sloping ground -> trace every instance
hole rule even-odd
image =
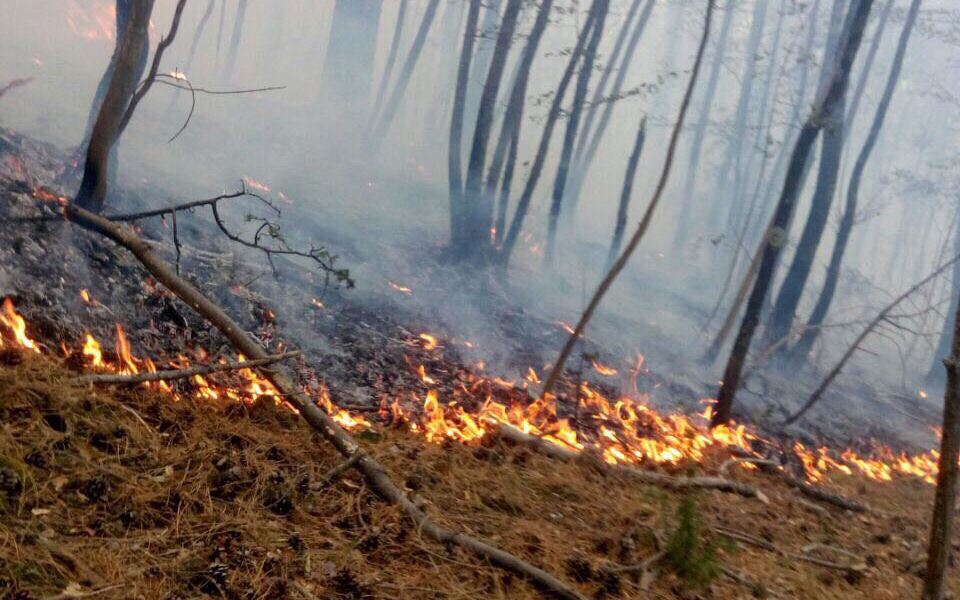
[[[538,598],[531,586],[460,552],[421,538],[403,515],[371,494],[353,472],[323,486],[324,475],[340,458],[289,411],[266,402],[253,406],[221,404],[76,383],[69,365],[7,349],[0,354],[0,598],[49,598],[98,591],[97,598]],[[776,479],[735,469],[730,475],[764,489],[770,504],[711,491],[695,497],[701,528],[695,538],[712,540],[717,564],[730,570],[697,589],[663,559],[644,576],[642,570],[615,572],[619,567],[638,564],[657,553],[657,537],[676,540],[678,495],[598,472],[587,465],[561,463],[490,437],[473,446],[436,446],[401,431],[382,430],[359,436],[371,453],[442,521],[488,539],[571,582],[593,598],[891,598],[918,597],[931,486],[907,477],[884,484],[838,475],[830,484],[866,501],[876,510],[862,516],[810,504]],[[710,533],[714,525],[752,536],[797,555],[805,553],[843,565],[866,563],[862,574],[824,567]]]

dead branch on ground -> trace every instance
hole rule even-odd
[[[183,369],[157,371],[130,375],[104,374],[96,374],[77,377],[76,381],[84,383],[103,384],[120,384],[133,385],[143,383],[161,381],[170,381],[189,378],[194,376],[266,366],[288,358],[299,356],[300,351],[294,351],[268,356],[267,358],[255,360],[204,365],[200,365]]]
[[[805,553],[792,552],[781,548],[771,542],[744,532],[714,525],[711,529],[719,535],[750,545],[772,552],[786,558],[810,563],[826,568],[845,571],[851,573],[862,573],[866,568],[864,561],[859,557],[846,551],[841,551],[855,557],[859,561],[855,564],[844,564],[819,558]]]
[[[440,525],[418,506],[393,482],[380,463],[366,453],[349,434],[313,401],[281,366],[276,364],[258,368],[314,430],[320,434],[347,458],[356,460],[354,467],[362,474],[368,486],[382,498],[400,507],[414,523],[418,530],[441,544],[458,546],[506,570],[526,578],[546,594],[566,600],[587,600],[584,596],[549,573],[509,553],[472,536],[454,531]],[[237,350],[255,361],[270,357],[261,345],[256,341],[220,307],[179,275],[142,239],[131,229],[69,203],[63,203],[63,215],[73,223],[107,238],[131,252],[151,275],[223,334]]]

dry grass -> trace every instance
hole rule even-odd
[[[291,413],[267,404],[249,407],[180,402],[147,393],[80,386],[69,381],[70,372],[44,359],[6,352],[0,358],[0,562],[0,598],[49,598],[68,590],[101,591],[94,598],[534,598],[537,590],[501,571],[421,538],[397,510],[374,497],[352,472],[325,490],[310,490],[340,458]],[[720,562],[758,585],[752,587],[724,577],[695,592],[670,572],[660,573],[649,592],[642,591],[641,572],[613,575],[608,569],[640,562],[655,552],[655,532],[669,533],[679,497],[595,472],[589,466],[560,463],[493,439],[478,448],[426,446],[423,440],[401,431],[361,435],[371,452],[445,523],[480,535],[563,577],[592,597],[740,598],[765,595],[794,598],[897,598],[918,596],[920,566],[931,488],[906,478],[885,486],[848,477],[835,483],[886,512],[862,516],[810,508],[785,486],[761,475],[737,473],[772,496],[770,505],[717,492],[698,497],[704,521],[751,533],[795,552],[814,542],[852,551],[866,560],[870,568],[859,577],[782,558],[759,548],[722,546]],[[843,562],[847,555],[820,555]]]

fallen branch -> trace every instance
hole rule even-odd
[[[300,355],[299,350],[270,356],[262,359],[238,362],[231,362],[196,366],[184,369],[157,371],[130,375],[106,374],[99,374],[87,375],[76,378],[75,381],[84,383],[103,384],[121,384],[132,385],[149,382],[162,381],[169,381],[189,378],[195,375],[199,375],[266,366],[282,360]]]
[[[548,456],[559,460],[588,462],[591,466],[606,474],[627,476],[643,483],[677,491],[696,489],[705,489],[721,491],[759,500],[765,503],[769,501],[765,494],[752,486],[720,477],[703,477],[673,476],[624,465],[611,465],[594,459],[588,454],[567,449],[538,437],[523,432],[511,425],[500,424],[498,429],[502,437],[516,443],[530,447]]]
[[[438,524],[410,499],[390,478],[380,463],[367,454],[350,435],[313,401],[280,365],[275,364],[258,368],[314,430],[320,434],[347,458],[356,460],[354,467],[362,474],[368,486],[385,500],[399,506],[414,523],[418,531],[445,545],[456,545],[506,570],[526,578],[544,593],[566,600],[587,600],[584,596],[545,571],[507,552],[471,536],[453,531]],[[179,275],[152,248],[131,229],[69,203],[62,204],[64,216],[77,225],[102,235],[131,252],[152,276],[221,332],[239,352],[253,360],[270,358],[262,346],[255,340],[221,308]]]
[[[796,553],[785,550],[768,541],[747,533],[718,526],[713,526],[713,531],[722,536],[778,554],[784,557],[814,564],[821,567],[855,573],[861,573],[867,568],[862,560],[857,564],[848,565],[827,560],[801,553]]]
[[[359,458],[358,455],[354,455],[354,456],[332,468],[326,473],[320,481],[310,486],[312,490],[317,491],[326,487],[338,479],[347,471],[354,468]]]

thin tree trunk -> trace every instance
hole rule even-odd
[[[506,213],[509,203],[509,193],[514,173],[529,78],[541,40],[548,24],[553,0],[543,0],[520,59],[517,64],[517,76],[514,80],[510,95],[501,125],[501,129],[486,180],[486,195],[493,197],[504,161],[507,162],[503,175],[504,180],[501,186],[501,196],[496,219],[494,241],[496,246],[500,247],[503,240],[506,223]]]
[[[623,236],[626,226],[630,201],[635,177],[646,135],[646,128],[647,118],[645,114],[640,123],[632,152],[629,158],[622,189],[614,230],[605,268],[609,271],[619,254]]]
[[[571,218],[575,215],[586,175],[592,165],[611,119],[616,103],[612,100],[618,98],[622,92],[624,82],[637,47],[649,21],[652,10],[656,4],[655,0],[648,0],[631,34],[617,71],[617,75],[611,88],[608,101],[604,105],[600,115],[600,119],[595,128],[591,128],[587,123],[584,127],[583,140],[590,139],[579,159],[575,177],[571,183],[568,195],[570,199],[566,212]],[[591,111],[587,121],[591,120],[596,113]]]
[[[818,336],[823,322],[829,310],[839,281],[843,259],[855,221],[858,204],[860,187],[867,163],[877,142],[896,88],[902,68],[907,46],[916,18],[921,0],[912,0],[909,13],[901,33],[889,75],[869,132],[854,167],[847,191],[846,203],[831,256],[822,290],[802,335],[791,351],[790,359],[794,361],[805,360]]]
[[[481,5],[481,0],[470,0],[467,22],[464,32],[454,96],[448,150],[448,175],[449,183],[451,247],[457,248],[463,241],[466,218],[465,214],[462,163],[462,146],[465,100],[476,34],[479,10]]]
[[[799,135],[793,151],[783,189],[774,214],[772,226],[767,235],[756,280],[746,307],[746,311],[727,364],[718,396],[712,426],[728,423],[732,416],[733,403],[751,341],[758,324],[761,310],[774,275],[774,269],[787,237],[787,227],[791,219],[800,190],[799,184],[811,151],[823,125],[823,119],[844,94],[849,82],[850,70],[860,45],[873,0],[861,0],[851,6],[847,21],[849,26],[844,32],[839,48],[839,59],[825,85],[819,91],[811,113]]]
[[[476,124],[476,119],[479,113],[483,86],[488,76],[498,33],[498,24],[502,0],[485,0],[482,11],[472,68],[473,74],[468,84],[465,100],[465,113],[466,117],[465,132],[465,139],[472,141],[474,135],[473,128]]]
[[[561,154],[552,194],[552,200],[549,214],[544,263],[549,270],[555,267],[556,255],[556,242],[557,228],[565,192],[572,157],[581,117],[600,41],[602,37],[609,8],[609,0],[593,0],[599,5],[590,41],[584,53],[583,62],[575,88],[573,103],[568,116]]]
[[[542,390],[541,397],[546,398],[553,390],[562,374],[565,364],[602,299],[625,266],[647,231],[668,182],[679,137],[682,131],[692,95],[698,78],[704,53],[709,37],[716,0],[707,0],[707,5],[702,34],[688,84],[681,102],[679,113],[671,134],[662,171],[649,205],[627,245],[600,283],[573,331],[567,340],[552,368]]]
[[[227,0],[221,0],[220,11],[218,22],[218,28],[216,42],[215,65],[219,71],[220,66],[220,54],[221,52],[226,15],[226,6]]]
[[[402,38],[406,17],[409,0],[400,0],[395,27],[387,60],[386,60],[374,106],[371,115],[375,117],[380,114],[384,100],[387,96],[390,82],[392,78],[393,70],[397,58],[399,53],[399,48]]]
[[[421,54],[438,8],[439,0],[431,0],[427,6],[418,31],[405,61],[402,69],[398,75],[394,88],[379,120],[377,125],[372,132],[372,139],[375,144],[379,144],[388,132],[399,109],[408,84],[412,78],[414,70]]]
[[[148,45],[148,31],[154,0],[131,3],[125,29],[117,39],[116,63],[108,88],[91,133],[81,185],[75,201],[79,206],[96,213],[100,212],[105,204],[110,174],[110,155],[122,129],[125,112],[133,96],[143,70],[143,61]]]
[[[239,52],[240,43],[249,0],[239,0],[235,17],[233,30],[230,45],[226,59],[225,68],[225,74],[228,81],[233,79]]]
[[[336,0],[320,85],[320,103],[330,122],[345,122],[352,127],[365,127],[367,122],[379,21],[382,10],[383,0]]]
[[[578,59],[585,47],[594,26],[594,11],[591,10],[578,38],[559,83],[543,128],[539,145],[526,182],[516,207],[512,221],[501,248],[498,260],[502,268],[507,266],[526,217],[533,194],[540,177],[555,126],[560,116],[563,100],[573,76]]]
[[[891,12],[896,0],[889,0],[881,13],[868,53],[865,58],[857,85],[851,97],[851,102],[845,118],[848,132],[852,132],[852,128],[858,111],[871,70],[883,38],[883,34]]]
[[[462,256],[482,260],[488,259],[491,246],[490,230],[492,226],[493,198],[484,194],[483,177],[487,159],[487,152],[493,127],[497,99],[523,0],[508,0],[504,13],[481,97],[471,148],[465,191],[465,199],[467,219],[464,230],[465,234],[460,250]]]
[[[716,43],[710,73],[699,110],[699,118],[695,128],[688,159],[686,176],[679,214],[678,223],[673,244],[675,251],[680,252],[686,245],[692,229],[690,216],[694,198],[694,188],[703,144],[705,140],[725,55],[728,37],[738,4],[734,2],[728,2],[724,12],[724,16]]]
[[[950,355],[944,362],[947,381],[944,402],[941,445],[938,463],[937,485],[935,495],[922,600],[940,600],[944,599],[946,573],[952,546],[958,467],[960,456],[960,311],[954,313],[954,329]]]

